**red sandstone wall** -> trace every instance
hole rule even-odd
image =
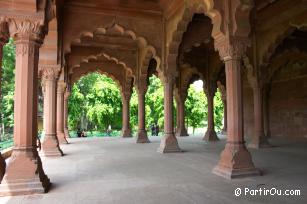
[[[276,81],[272,84],[272,90],[270,100],[270,121],[271,133],[273,137],[281,137],[300,138],[307,137],[307,75],[302,76],[286,80]]]
[[[290,67],[284,68],[273,77],[270,99],[270,122],[271,136],[274,137],[299,138],[307,138],[307,66],[294,65]],[[244,113],[244,131],[246,140],[249,141],[253,133],[254,126],[253,123],[253,93],[247,81],[246,76],[243,79]]]

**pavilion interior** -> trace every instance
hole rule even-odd
[[[66,194],[72,197],[81,193],[88,194],[64,203],[99,203],[103,199],[108,203],[218,203],[242,201],[260,203],[273,201],[271,197],[237,197],[233,195],[235,188],[247,186],[256,188],[260,186],[301,189],[303,195],[307,190],[306,181],[307,114],[307,0],[230,0],[31,0],[0,0],[0,59],[4,45],[13,37],[16,47],[16,59],[14,111],[14,146],[9,154],[0,153],[0,196],[17,196],[2,198],[5,202],[64,202]],[[121,137],[113,140],[93,138],[86,141],[70,138],[67,125],[69,95],[73,84],[83,76],[95,72],[104,74],[113,79],[120,88],[123,108],[123,124]],[[208,103],[208,129],[202,136],[186,136],[184,104],[189,86],[196,80],[203,80],[205,93]],[[161,79],[164,89],[164,137],[154,138],[147,136],[145,124],[145,96],[148,86],[148,78],[154,74]],[[40,152],[36,149],[37,126],[37,86],[42,86],[44,102],[44,136]],[[221,93],[224,106],[224,127],[221,135],[214,130],[214,97],[217,91]],[[133,87],[138,94],[138,133],[132,138],[129,114],[129,105]],[[295,198],[279,196],[274,202],[303,203],[307,201],[306,194]],[[173,100],[177,105],[177,127],[174,126]],[[72,190],[74,185],[82,186],[82,180],[87,187]],[[150,191],[157,191],[157,197],[151,196]],[[92,187],[100,190],[94,192],[90,199]],[[123,190],[134,192],[135,198]],[[41,197],[28,195],[46,193]],[[112,192],[118,193],[119,197],[111,196]],[[127,156],[127,161],[118,159]],[[121,169],[121,163],[127,170]],[[108,153],[115,155],[108,157]],[[107,174],[108,170],[114,174]]]

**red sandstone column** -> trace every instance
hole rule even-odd
[[[6,27],[6,23],[4,22],[0,22],[0,97],[1,99],[2,91],[1,93],[2,79],[2,70],[1,72],[2,67],[3,51],[3,47],[8,41],[9,36],[8,35],[8,31]],[[6,163],[4,158],[2,156],[0,151],[0,183],[5,173]]]
[[[145,96],[147,89],[147,87],[137,87],[138,99],[138,128],[137,139],[137,143],[148,143],[150,142],[148,138],[146,129],[145,124]]]
[[[47,156],[45,157],[54,156],[63,156],[63,153],[59,146],[58,139],[56,133],[56,96],[57,79],[59,72],[58,67],[49,67],[45,66],[47,67],[42,67],[42,80],[44,91],[44,133],[44,137],[42,143],[41,156]]]
[[[246,148],[243,133],[243,114],[242,91],[241,66],[242,55],[245,52],[246,46],[243,42],[236,40],[230,41],[226,40],[221,42],[216,42],[216,45],[220,52],[220,54],[225,62],[227,97],[227,125],[228,129],[227,136],[227,142],[225,148],[221,154],[219,164],[214,168],[213,173],[229,179],[231,178],[254,175],[259,175],[260,171],[254,167],[251,155]]]
[[[217,136],[217,135],[214,128],[214,98],[216,87],[217,86],[214,86],[213,82],[208,82],[208,83],[205,88],[205,93],[207,97],[208,105],[208,116],[207,123],[208,121],[207,128],[207,132],[206,132],[204,137],[203,140],[210,141],[218,141],[219,139]]]
[[[249,145],[249,147],[258,149],[259,148],[268,147],[270,146],[268,142],[264,132],[263,119],[263,89],[260,87],[258,86],[253,88],[254,94],[254,134],[251,142]]]
[[[122,137],[126,138],[131,137],[132,137],[130,125],[130,105],[131,93],[126,93],[122,94],[122,103],[123,105],[122,112],[123,110],[122,115],[123,119],[122,126],[123,124],[122,131]]]
[[[62,81],[60,81],[58,82],[57,91],[57,122],[56,126],[57,132],[57,136],[60,144],[68,144],[68,142],[66,139],[64,131],[64,92],[66,88],[66,84]]]
[[[185,126],[185,105],[186,93],[182,93],[178,95],[177,111],[178,115],[177,116],[178,120],[177,129],[177,136],[182,136],[180,137],[189,136],[187,130]]]
[[[226,99],[222,98],[223,105],[224,111],[224,117],[223,115],[224,119],[224,125],[222,130],[222,134],[226,135],[227,133],[227,104]]]
[[[270,87],[267,83],[264,88],[263,100],[264,106],[263,110],[264,120],[264,124],[265,134],[266,138],[270,138],[271,137],[270,124],[269,105],[269,101]]]
[[[37,134],[37,118],[38,96],[37,98],[38,70],[39,48],[42,42],[40,25],[39,22],[33,22],[29,20],[18,19],[11,19],[10,24],[10,32],[14,38],[16,46],[15,88],[14,109],[14,145],[12,154],[6,170],[6,173],[0,186],[0,195],[15,195],[39,193],[44,193],[50,187],[50,182],[43,169],[41,160],[38,154],[36,146]]]
[[[69,90],[68,92],[67,90],[64,95],[64,132],[65,138],[70,138],[68,127],[68,101],[70,94]]]
[[[173,88],[175,79],[171,76],[169,76],[163,80],[164,86],[164,135],[161,139],[160,147],[158,148],[158,152],[163,153],[177,152],[181,152],[181,149],[180,149],[176,138],[174,133],[173,120]]]

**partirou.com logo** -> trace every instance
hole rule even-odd
[[[241,196],[301,196],[301,190],[297,189],[279,189],[275,187],[268,188],[262,187],[256,188],[254,189],[246,187],[239,187],[235,189],[234,194],[234,195],[238,197]]]

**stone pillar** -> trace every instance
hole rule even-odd
[[[181,149],[180,149],[176,138],[174,133],[173,120],[173,88],[175,80],[172,76],[168,76],[163,80],[164,88],[164,135],[161,139],[160,147],[158,148],[158,152],[163,153],[177,152],[181,152]]]
[[[227,126],[228,130],[227,135],[227,142],[225,148],[221,154],[219,164],[214,168],[213,173],[226,178],[233,178],[245,176],[259,175],[260,171],[256,169],[252,161],[252,158],[245,145],[243,129],[243,110],[241,66],[242,57],[246,49],[246,43],[245,43],[239,39],[225,39],[220,42],[216,42],[215,46],[219,49],[220,54],[225,63],[227,95]]]
[[[122,94],[122,102],[123,106],[122,111],[122,127],[122,137],[127,138],[132,136],[130,125],[130,106],[131,92],[127,92]]]
[[[11,157],[6,169],[6,173],[0,186],[0,195],[20,195],[38,193],[43,193],[47,191],[50,185],[49,179],[44,172],[42,165],[42,163],[37,151],[37,129],[38,87],[38,70],[39,48],[42,42],[42,37],[40,22],[21,19],[10,19],[10,32],[15,41],[16,47],[15,87],[14,110],[14,145]]]
[[[136,88],[138,96],[138,128],[137,139],[137,143],[148,143],[150,142],[148,138],[146,129],[145,124],[145,96],[147,89],[147,87],[145,87],[141,86]]]
[[[271,137],[270,124],[270,109],[269,105],[270,89],[270,85],[268,84],[266,84],[264,88],[263,101],[264,106],[263,107],[264,124],[265,135],[267,139]]]
[[[264,130],[263,117],[264,119],[263,112],[263,90],[261,87],[257,86],[255,87],[253,87],[254,97],[254,132],[252,140],[250,144],[249,143],[249,147],[258,149],[259,148],[268,147],[270,146],[265,135]]]
[[[223,108],[224,109],[223,118],[224,122],[222,130],[222,134],[225,135],[227,134],[227,104],[226,99],[222,98]]]
[[[207,97],[208,107],[208,111],[207,128],[207,132],[206,132],[204,137],[203,140],[210,141],[218,141],[219,139],[215,131],[214,118],[214,98],[216,90],[216,85],[213,83],[215,82],[208,82],[205,86],[205,93]]]
[[[176,135],[179,136],[183,137],[184,136],[189,136],[187,130],[185,126],[185,102],[187,95],[187,93],[179,93],[177,98],[177,119],[178,123],[177,124],[177,128]]]
[[[59,146],[58,139],[56,133],[56,104],[57,100],[56,96],[57,78],[60,70],[56,67],[52,66],[46,66],[41,68],[42,76],[42,80],[44,92],[44,136],[41,147],[42,147],[41,152],[41,156],[63,156],[63,153]]]
[[[68,100],[71,93],[70,92],[66,90],[65,94],[64,95],[64,132],[65,138],[70,138],[68,127]]]
[[[64,129],[64,93],[66,88],[66,84],[62,81],[60,81],[58,82],[57,91],[57,124],[56,122],[57,136],[60,144],[68,144],[68,142],[65,136]]]
[[[3,47],[8,41],[9,36],[8,35],[8,31],[5,22],[0,22],[0,98],[1,100],[2,91],[1,93],[2,79],[2,69],[3,51]],[[4,158],[2,156],[0,151],[0,183],[5,173],[6,163]],[[2,104],[1,105],[2,107]]]

